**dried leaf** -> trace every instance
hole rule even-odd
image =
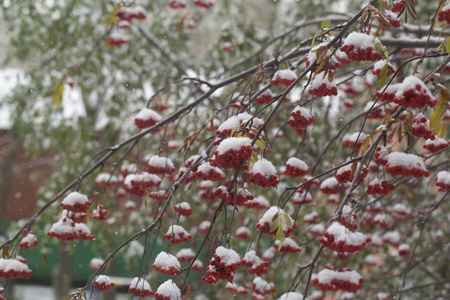
[[[403,136],[402,133],[401,126],[398,126],[397,129],[397,137],[400,144],[402,141]]]
[[[363,140],[363,143],[361,147],[362,151],[366,151],[368,148],[370,144],[370,135],[366,136]]]
[[[196,249],[197,247],[197,243],[195,239],[192,243],[193,248]]]
[[[5,259],[9,258],[9,250],[7,246],[4,246],[2,249],[2,258]]]
[[[328,80],[330,83],[333,82],[334,78],[334,76],[333,72],[329,71],[328,74]]]
[[[45,253],[42,253],[42,260],[45,265],[49,265],[48,264],[47,258]]]
[[[351,175],[354,175],[356,171],[358,163],[356,162],[354,162],[351,167]]]
[[[99,203],[100,195],[98,192],[95,192],[93,196],[94,203],[95,207],[98,207]]]

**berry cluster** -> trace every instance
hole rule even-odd
[[[246,285],[242,286],[240,286],[235,283],[227,282],[227,283],[225,286],[225,290],[230,291],[237,295],[241,294],[244,295],[248,294],[248,288]]]
[[[293,71],[289,69],[284,69],[286,70],[280,70],[275,73],[270,83],[275,86],[282,85],[286,87],[290,86],[297,78],[297,76]]]
[[[265,158],[259,160],[253,165],[251,169],[246,175],[249,182],[261,187],[266,188],[271,187],[277,187],[279,180],[276,170],[272,163]]]
[[[166,234],[163,235],[163,238],[172,241],[172,244],[177,244],[188,241],[193,237],[181,226],[177,225],[171,225],[168,230]]]
[[[244,240],[249,240],[251,237],[251,232],[249,228],[245,226],[240,226],[242,227],[237,228],[235,232],[235,234],[236,238]]]
[[[381,42],[376,38],[362,33],[352,32],[348,36],[340,48],[341,51],[347,54],[347,58],[352,61],[374,61],[382,59],[382,55],[376,51],[375,44]]]
[[[310,113],[307,109],[303,107],[297,106],[291,113],[288,122],[291,127],[297,129],[301,129],[305,128],[315,122],[315,117],[312,115]]]
[[[450,144],[450,143],[445,140],[442,138],[438,138],[433,141],[434,140],[427,140],[423,147],[425,149],[433,153],[446,149]]]
[[[148,282],[142,278],[138,277],[134,277],[129,285],[129,289],[128,290],[130,294],[136,297],[139,297],[144,298],[154,294]]]
[[[224,42],[221,46],[222,51],[225,52],[231,52],[233,49],[233,44],[230,42]]]
[[[336,174],[336,179],[339,183],[343,183],[352,182],[354,179],[354,174],[352,170],[352,164],[348,164],[338,169],[337,173]],[[359,175],[358,180],[362,180],[361,179],[366,177],[368,173],[367,169],[363,166]],[[358,161],[358,166],[359,168],[360,164]]]
[[[312,196],[309,192],[303,191],[298,190],[296,194],[294,195],[293,202],[294,205],[299,205],[312,203],[313,199],[312,200]]]
[[[272,206],[262,217],[256,225],[256,228],[263,233],[271,235],[276,235],[278,228],[281,223],[285,225],[284,231],[285,237],[288,237],[295,227],[295,224],[293,219],[280,208],[276,206]],[[285,219],[281,216],[284,214],[291,219],[292,226],[288,226]]]
[[[304,161],[294,157],[290,157],[286,163],[286,168],[284,172],[285,175],[295,178],[295,177],[299,177],[304,176],[309,173],[310,169],[306,163]]]
[[[279,240],[276,240],[274,244],[274,248],[279,252],[285,254],[301,252],[302,250],[294,240],[288,237],[287,236],[282,245]]]
[[[107,42],[110,47],[113,48],[117,46],[119,46],[123,44],[127,44],[128,42],[128,38],[123,34],[119,32],[115,31],[113,31],[107,39]]]
[[[447,22],[447,24],[450,24],[450,3],[447,3],[438,14],[438,21],[441,22]]]
[[[260,94],[255,98],[256,104],[261,105],[269,103],[273,101],[274,100],[274,96],[271,90],[270,89],[266,89],[265,91]]]
[[[398,28],[401,27],[400,19],[396,17],[398,16],[397,15],[391,11],[384,11],[383,14],[389,22],[394,28]]]
[[[422,108],[428,105],[432,107],[436,105],[437,101],[434,96],[423,82],[418,78],[414,76],[410,76],[405,78],[403,82],[399,87],[392,101],[397,104],[401,106],[416,108]]]
[[[156,112],[150,109],[146,108],[144,108],[137,114],[134,121],[136,126],[140,129],[144,129],[149,128],[158,123],[162,121],[162,117]]]
[[[0,258],[0,279],[16,279],[20,278],[27,279],[31,276],[32,272],[25,263],[20,261],[17,259],[6,259]]]
[[[153,199],[157,201],[166,200],[169,198],[169,193],[165,193],[167,192],[165,190],[161,190],[159,191],[151,192],[148,194],[149,198]]]
[[[259,277],[257,277],[253,280],[252,285],[253,293],[252,297],[258,300],[262,299],[266,299],[269,294],[274,292],[274,284],[266,281]]]
[[[224,169],[232,169],[236,170],[238,168],[242,161],[246,161],[250,159],[253,151],[251,145],[251,139],[244,137],[229,137],[222,141],[219,146],[215,152],[215,159],[212,160],[211,165]]]
[[[370,195],[388,195],[389,193],[390,192],[395,190],[396,188],[394,185],[390,184],[385,180],[381,180],[377,178],[376,178],[370,182],[367,186],[366,193]]]
[[[312,81],[311,86],[311,87],[308,92],[310,94],[318,97],[333,96],[337,96],[338,93],[336,85],[333,78],[332,82],[328,81],[328,78],[322,78],[322,75],[315,75]]]
[[[411,176],[418,177],[427,177],[430,175],[425,166],[423,161],[417,156],[413,154],[409,154],[398,152],[391,152],[387,157],[386,171],[393,176],[401,175],[407,177]]]
[[[320,191],[325,194],[335,194],[339,193],[340,187],[339,183],[336,178],[337,177],[330,177],[326,179],[320,184]]]
[[[60,204],[61,207],[69,211],[76,212],[86,212],[89,208],[90,204],[91,204],[87,196],[79,193],[77,192],[72,192],[64,198],[64,199]]]
[[[352,212],[352,208],[348,205],[344,205],[341,216],[339,219],[339,223],[345,227],[350,230],[356,230],[359,226],[355,223],[357,219],[357,215],[356,214]],[[336,218],[332,218],[329,222],[334,222]]]
[[[343,137],[343,145],[348,147],[351,148],[355,147],[355,150],[359,150],[361,147],[365,138],[367,137],[367,134],[366,134],[362,132],[356,132],[349,134],[345,134]]]
[[[436,137],[432,132],[429,127],[429,121],[422,113],[418,113],[414,118],[413,120],[412,127],[412,134],[417,137],[422,137],[427,140],[430,139],[435,141]]]
[[[139,6],[129,7],[122,6],[116,13],[116,17],[120,20],[131,21],[129,20],[135,19],[142,20],[146,19],[146,13],[143,7]]]
[[[104,291],[115,286],[115,284],[111,281],[109,277],[105,275],[99,275],[95,281],[93,288],[97,289],[100,291]]]
[[[197,171],[195,173],[195,177],[200,178],[203,180],[220,181],[225,179],[225,175],[222,170],[216,167],[211,166],[209,163],[204,163],[199,166]]]
[[[27,249],[35,248],[38,243],[36,236],[30,233],[25,229],[21,232],[24,236],[21,241],[20,240],[19,247],[29,250]]]
[[[174,208],[174,209],[176,213],[187,217],[191,215],[192,214],[192,210],[189,204],[190,203],[185,202],[181,202],[181,203],[175,205]]]
[[[92,210],[91,215],[94,220],[102,221],[107,220],[108,211],[102,206],[104,205],[99,205],[96,209]]]
[[[238,253],[231,249],[227,249],[221,246],[219,246],[216,250],[215,254],[211,260],[206,273],[207,277],[202,277],[202,281],[206,282],[208,284],[214,284],[221,280],[225,280],[232,281],[234,277],[234,273],[236,272],[238,267],[241,263],[241,261]]]
[[[313,277],[311,281],[311,285],[324,292],[329,291],[336,291],[341,290],[354,293],[358,291],[362,286],[364,279],[355,271],[349,268],[341,268],[336,271],[327,269],[323,270]]]
[[[177,274],[181,269],[181,265],[176,257],[166,252],[162,252],[160,253],[159,253],[155,260],[154,264],[152,266],[155,270],[162,274],[173,276]]]
[[[265,262],[263,261],[259,258],[254,250],[251,250],[246,253],[244,257],[241,261],[241,264],[244,265],[249,268],[249,274],[255,274],[260,277],[268,272],[267,268],[270,266],[270,262]]]
[[[438,172],[435,182],[437,187],[440,192],[450,191],[450,172],[448,171],[442,171]]]
[[[379,76],[386,63],[387,62],[383,60],[375,63],[372,70],[372,74],[375,75]],[[389,63],[388,65],[388,71],[387,76],[389,76],[395,73],[394,69],[393,68]]]
[[[169,7],[173,9],[182,9],[186,8],[186,1],[184,0],[170,0],[168,4]]]
[[[174,280],[169,279],[159,286],[157,290],[154,294],[156,300],[177,300],[182,299],[181,292],[177,285],[172,281]]]
[[[146,167],[146,172],[150,173],[151,174],[172,174],[175,172],[175,168],[172,162],[169,158],[162,157],[155,155],[149,159],[149,160]]]
[[[371,119],[384,119],[386,115],[384,108],[385,107],[379,107],[377,108],[373,107],[375,102],[373,101],[368,101],[364,109],[364,111],[368,113],[368,118]]]
[[[215,5],[215,4],[214,0],[195,0],[194,3],[195,6],[201,7],[207,9],[209,9]]]
[[[327,230],[319,240],[319,241],[323,246],[335,251],[339,252],[343,252],[354,253],[361,250],[371,241],[371,237],[367,237],[363,234],[359,232],[353,232],[349,230],[339,223],[335,221]]]
[[[378,146],[374,155],[375,157],[374,162],[378,165],[385,165],[387,164],[387,160],[388,150],[383,146]]]
[[[393,7],[391,8],[391,12],[398,13],[402,11],[405,8],[406,4],[406,0],[394,0]]]

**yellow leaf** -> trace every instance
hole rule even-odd
[[[64,91],[64,87],[62,81],[60,81],[57,86],[53,94],[53,101],[57,107],[58,106],[61,105]]]
[[[266,146],[264,141],[260,139],[258,139],[255,144],[259,147],[259,148],[264,150]]]
[[[358,163],[356,162],[354,162],[351,167],[351,175],[355,174],[357,167]]]
[[[4,246],[2,250],[2,258],[4,259],[9,258],[9,250],[7,246]]]
[[[442,123],[441,127],[437,135],[438,135],[439,138],[443,138],[446,135],[447,131],[447,125],[444,123]]]
[[[370,135],[366,136],[363,140],[363,143],[361,149],[362,147],[362,151],[366,151],[368,149],[370,142]]]

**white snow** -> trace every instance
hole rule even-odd
[[[223,140],[218,147],[217,150],[218,153],[221,154],[225,153],[228,150],[234,150],[238,151],[242,148],[240,147],[251,146],[252,139],[245,137],[230,137]]]
[[[450,185],[450,172],[448,171],[439,171],[436,178],[436,182],[443,184]]]
[[[261,159],[254,163],[251,169],[251,173],[258,174],[256,173],[260,173],[262,175],[268,175],[266,176],[276,175],[277,172],[276,169],[272,163],[268,160],[264,158]]]
[[[289,292],[280,296],[277,300],[302,300],[304,299],[303,294],[296,292]]]
[[[317,277],[320,283],[324,283],[331,284],[331,281],[334,279],[346,281],[350,281],[352,283],[359,284],[359,280],[362,278],[360,274],[353,270],[350,271],[348,270],[341,272],[336,271],[327,269],[324,269],[318,273]]]
[[[158,113],[151,109],[145,108],[143,108],[136,116],[135,118],[137,119],[146,120],[152,119],[155,121],[159,122],[163,120],[163,119]]]
[[[83,194],[77,192],[73,192],[66,196],[62,202],[63,204],[68,205],[74,205],[78,203],[84,205],[82,204],[88,203],[90,202],[87,196]]]
[[[238,253],[232,249],[227,249],[222,246],[219,246],[214,253],[220,257],[220,261],[226,265],[228,265],[235,264],[240,262],[240,258]]]
[[[286,165],[289,165],[293,167],[298,168],[305,171],[309,169],[308,165],[302,160],[294,157],[290,157],[286,163]]]
[[[172,267],[174,267],[178,269],[182,269],[180,263],[176,257],[166,252],[160,252],[155,259],[154,264],[158,267],[165,269],[169,269]]]
[[[135,290],[145,291],[144,290],[152,291],[152,290],[149,283],[145,280],[144,279],[139,277],[135,277],[131,282],[129,285],[130,288],[135,288]]]
[[[368,35],[363,33],[355,32],[351,32],[344,41],[345,46],[346,45],[354,45],[356,49],[357,48],[366,48],[371,47],[375,52],[376,50],[376,46],[375,48],[376,43],[380,42],[380,41],[377,37]]]
[[[181,300],[181,292],[177,285],[170,279],[169,279],[159,286],[156,292],[158,294],[164,296],[164,299],[169,300]]]

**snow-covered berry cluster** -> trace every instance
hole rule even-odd
[[[367,134],[366,134],[362,132],[356,132],[349,134],[345,134],[343,137],[343,145],[348,147],[351,148],[355,147],[355,150],[359,150],[361,147],[365,138],[367,137]]]
[[[274,284],[268,282],[264,280],[260,277],[257,277],[253,280],[252,285],[253,293],[252,297],[257,300],[266,299],[269,294],[273,292],[274,292]]]
[[[129,20],[135,19],[142,20],[146,19],[146,13],[145,9],[141,6],[137,6],[131,7],[122,6],[116,13],[116,17],[120,20],[131,21]]]
[[[146,172],[150,173],[151,174],[172,174],[175,172],[175,168],[172,162],[169,158],[157,156],[158,155],[153,155],[149,160],[146,167]]]
[[[286,87],[290,86],[297,78],[297,76],[293,71],[289,69],[284,69],[286,70],[278,70],[273,76],[270,83],[275,86],[282,85]]]
[[[345,252],[352,253],[363,250],[363,249],[372,239],[359,232],[354,232],[350,230],[341,224],[337,222],[333,222],[331,226],[327,230],[319,240],[319,241],[323,246],[335,251],[340,252]]]
[[[432,107],[436,105],[437,101],[435,97],[424,83],[420,79],[415,76],[407,76],[404,80],[400,85],[396,86],[397,88],[395,96],[391,101],[401,106],[416,108],[422,108],[428,105]]]
[[[393,7],[391,8],[391,12],[395,13],[399,13],[400,12],[405,8],[407,0],[394,0],[393,3]]]
[[[304,176],[309,173],[310,169],[306,163],[302,160],[295,157],[290,157],[286,163],[286,168],[284,172],[285,175],[295,178],[295,177],[299,177]]]
[[[414,118],[413,120],[412,127],[412,134],[417,137],[422,137],[427,140],[430,139],[435,141],[436,137],[432,132],[429,127],[429,121],[422,113],[418,113]]]
[[[435,153],[442,150],[446,149],[450,144],[450,142],[449,142],[442,138],[438,138],[434,140],[427,140],[423,147],[425,149],[431,152],[431,153]]]
[[[352,170],[352,164],[348,164],[338,169],[337,173],[336,174],[336,179],[339,183],[343,183],[352,182],[354,179],[354,173]],[[368,173],[367,169],[363,166],[362,165],[361,172],[358,177],[358,181],[359,180],[366,177]],[[357,166],[358,169],[360,167],[360,163],[358,161]]]
[[[249,240],[251,237],[251,232],[249,228],[245,226],[241,226],[236,229],[235,234],[236,238],[244,240]]]
[[[300,205],[312,203],[313,200],[312,197],[311,193],[304,191],[298,190],[296,194],[294,195],[293,200],[293,204],[296,205]]]
[[[393,176],[401,175],[407,177],[413,176],[416,177],[427,177],[430,175],[426,168],[424,163],[422,159],[418,156],[413,154],[409,154],[400,152],[393,152],[389,154],[388,153],[387,158],[386,171]]]
[[[315,118],[309,111],[309,110],[303,107],[297,106],[291,113],[289,118],[288,123],[291,127],[297,129],[301,129],[305,128],[315,122]]]
[[[26,264],[26,263],[22,262],[17,259],[6,259],[0,258],[0,279],[16,279],[20,278],[27,279],[31,276],[32,272]]]
[[[273,101],[274,100],[274,96],[271,90],[270,89],[266,89],[255,98],[255,100],[256,104],[261,105],[269,103]]]
[[[366,193],[370,195],[388,195],[389,193],[390,192],[395,190],[395,186],[391,184],[389,184],[386,180],[382,180],[378,178],[376,178],[370,182],[367,186]]]
[[[76,192],[72,192],[64,198],[64,199],[60,204],[61,207],[69,211],[76,212],[85,212],[88,210],[91,203],[86,195]]]
[[[383,146],[378,146],[374,155],[375,158],[374,161],[377,165],[385,165],[387,164],[387,160],[388,150]]]
[[[440,192],[450,191],[450,172],[448,171],[442,171],[438,172],[435,182],[437,187]]]
[[[63,241],[84,240],[91,240],[95,238],[95,237],[90,231],[86,224],[82,223],[76,223],[66,215],[63,215],[61,219],[57,222],[53,224],[49,231],[47,232],[47,236],[54,237],[58,239]]]
[[[278,240],[276,240],[274,244],[274,248],[279,252],[284,254],[293,253],[297,253],[302,251],[302,248],[292,239],[288,237],[287,237],[281,245],[281,242]]]
[[[19,244],[19,247],[23,248],[29,250],[27,249],[35,248],[38,243],[38,241],[35,235],[30,233],[24,229],[22,232],[22,233],[24,236],[21,240]]]
[[[215,157],[210,163],[214,166],[225,169],[232,169],[236,170],[243,161],[245,162],[250,159],[253,151],[251,145],[251,139],[246,137],[230,137],[223,140],[218,147],[215,152]]]
[[[225,179],[225,175],[221,169],[217,167],[212,166],[208,163],[204,163],[200,165],[195,173],[195,177],[200,178],[203,180],[220,181]]]
[[[334,270],[324,269],[317,274],[313,274],[311,282],[312,286],[314,286],[318,289],[325,292],[328,291],[336,291],[341,290],[354,293],[358,291],[362,286],[364,280],[361,275],[349,268],[342,268],[335,271]]]
[[[154,294],[156,300],[180,300],[182,299],[181,292],[177,285],[172,281],[174,280],[169,279],[159,286],[157,290]]]
[[[271,235],[275,235],[277,231],[280,226],[284,227],[284,232],[286,237],[288,237],[295,227],[294,220],[278,206],[272,206],[262,217],[256,225],[256,228],[262,232]],[[290,227],[285,218],[289,218],[292,225]]]
[[[352,61],[374,61],[382,59],[382,55],[376,51],[376,44],[381,42],[377,37],[362,33],[352,32],[347,37],[340,48],[341,51],[347,54],[347,58]]]
[[[273,164],[269,160],[262,158],[253,164],[251,169],[246,175],[249,182],[261,187],[266,188],[271,187],[277,187],[279,180],[276,170]]]
[[[330,177],[326,179],[320,184],[320,191],[325,194],[335,194],[339,193],[340,187],[339,183],[336,178],[337,177]]]
[[[134,121],[136,126],[140,129],[144,129],[149,128],[158,123],[162,121],[163,119],[158,113],[151,109],[145,108],[143,108],[136,116]]]
[[[174,209],[176,213],[187,217],[191,215],[192,214],[192,210],[188,202],[182,202],[180,203],[175,205],[174,208]]]
[[[176,257],[166,252],[160,252],[155,259],[154,263],[152,266],[155,270],[162,274],[173,276],[177,274],[181,269],[181,267],[180,263]]]
[[[195,6],[201,7],[207,9],[209,9],[215,5],[215,1],[213,0],[195,0],[194,3]]]
[[[234,277],[234,274],[241,263],[241,260],[238,253],[231,249],[227,249],[220,245],[216,250],[214,255],[210,262],[206,273],[207,277],[202,277],[202,280],[208,284],[214,284],[221,280],[225,280],[232,281]]]
[[[177,244],[188,241],[193,237],[181,226],[179,225],[171,225],[168,230],[166,234],[163,235],[163,238],[166,239],[171,240],[173,244]]]
[[[241,264],[244,265],[249,268],[248,272],[253,275],[254,274],[257,276],[261,276],[267,273],[268,272],[267,268],[270,266],[270,262],[265,262],[260,259],[262,258],[259,258],[254,250],[249,250],[241,261]]]
[[[157,175],[148,173],[146,172],[142,172],[144,173],[128,174],[125,178],[123,187],[129,194],[137,196],[144,196],[148,190],[154,187],[158,187],[161,183],[161,179]]]
[[[140,297],[144,298],[154,294],[149,283],[144,279],[139,277],[134,277],[129,285],[129,289],[128,290],[130,294],[136,297]]]
[[[182,9],[186,8],[187,5],[185,0],[170,0],[168,4],[169,7],[173,9]]]
[[[259,195],[252,200],[248,200],[248,201],[244,203],[244,206],[248,208],[252,208],[260,210],[264,209],[265,210],[266,210],[270,208],[270,204],[266,197],[262,196],[264,195]]]
[[[312,78],[311,86],[308,92],[310,94],[318,97],[333,96],[337,96],[338,93],[336,84],[334,80],[334,76],[330,83],[327,75],[325,78],[320,74],[316,74],[318,75],[314,75],[313,80]]]
[[[104,291],[111,288],[115,286],[115,285],[108,276],[104,275],[99,275],[96,279],[94,283],[94,288],[99,290],[100,291]]]

